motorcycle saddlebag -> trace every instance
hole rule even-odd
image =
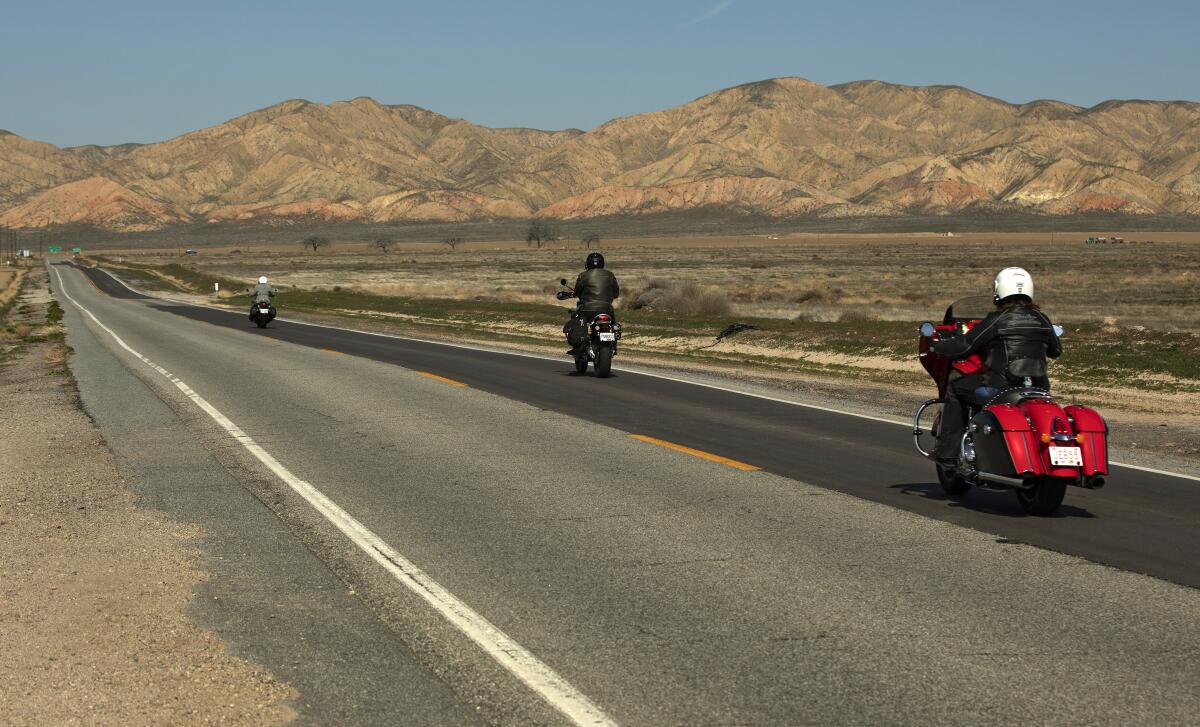
[[[979,471],[1003,476],[1016,477],[1032,471],[1038,471],[1034,460],[1039,450],[1029,423],[1019,408],[1009,405],[994,405],[976,414],[972,419],[972,441],[975,449],[976,463]]]
[[[576,349],[586,343],[588,338],[588,333],[586,324],[581,320],[574,318],[568,322],[566,327],[567,343]]]
[[[1108,459],[1107,444],[1108,426],[1102,417],[1094,410],[1084,406],[1072,405],[1064,408],[1074,432],[1078,435],[1083,462],[1083,475],[1088,476],[1099,474],[1108,475]]]

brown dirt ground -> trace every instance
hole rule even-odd
[[[186,612],[195,585],[206,577],[192,563],[190,543],[202,533],[138,506],[134,494],[124,486],[104,441],[81,407],[67,367],[65,345],[55,338],[35,343],[0,341],[0,398],[4,412],[0,422],[0,634],[0,724],[110,724],[145,725],[178,724],[272,725],[285,723],[295,716],[287,703],[297,693],[256,666],[231,655],[216,636],[193,625]],[[45,270],[35,267],[22,301],[32,322],[45,315]]]

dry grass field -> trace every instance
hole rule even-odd
[[[964,233],[951,238],[926,234],[816,235],[620,239],[601,244],[624,289],[623,303],[628,307],[653,281],[692,282],[728,300],[728,312],[735,317],[836,321],[847,317],[894,321],[918,321],[935,315],[957,296],[986,293],[997,268],[1021,264],[1034,274],[1043,306],[1061,322],[1141,326],[1158,330],[1200,332],[1200,234],[1159,232],[1127,237],[1125,244],[1085,246],[1086,233],[1035,234]],[[183,258],[177,251],[137,251],[105,253],[132,263],[159,265],[178,263],[215,278],[248,282],[265,273],[283,287],[308,290],[341,288],[374,295],[419,298],[479,299],[507,303],[551,303],[558,277],[574,278],[587,251],[576,243],[565,249],[554,242],[539,250],[520,243],[467,243],[452,250],[441,244],[413,243],[395,246],[386,254],[365,245],[339,246],[314,254],[295,245],[288,248],[204,249],[200,256]]]

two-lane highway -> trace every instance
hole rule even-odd
[[[911,452],[903,426],[629,372],[604,380],[571,375],[570,363],[279,321],[260,332],[238,313],[139,298],[101,272],[54,266],[55,290],[64,298],[83,400],[118,451],[136,450],[116,401],[155,398],[221,465],[211,476],[237,479],[333,570],[426,667],[427,684],[414,668],[412,688],[441,700],[440,683],[486,720],[499,722],[750,723],[1010,722],[1185,723],[1200,710],[1200,591],[1014,541],[1029,542],[1195,585],[1197,482],[1122,469],[1103,492],[1071,491],[1065,518],[1022,518],[1005,497],[975,496],[959,507],[930,496],[928,465]],[[246,629],[225,636],[273,672],[298,668],[269,632]],[[356,655],[312,632],[309,649],[328,648],[352,680]],[[220,502],[194,501],[189,516],[219,522],[230,516]],[[314,680],[300,686],[306,704],[339,697]],[[145,489],[168,494],[179,484],[147,467]],[[359,684],[361,694],[411,688],[403,679],[385,687],[377,680]],[[248,599],[219,572],[206,587]],[[480,628],[476,616],[504,637],[494,654]],[[256,536],[230,526],[220,532],[227,541]],[[198,467],[187,480],[202,483],[209,473]],[[254,567],[255,549],[245,546],[246,568]]]
[[[907,429],[897,424],[621,370],[610,381],[575,375],[569,359],[559,361],[283,321],[261,331],[252,328],[242,313],[189,305],[156,303],[159,310],[281,341],[330,350],[438,374],[488,392],[625,431],[661,439],[748,463],[773,473],[1024,542],[1196,587],[1200,578],[1200,481],[1115,465],[1108,488],[1094,492],[1071,487],[1059,517],[1048,520],[1024,516],[1011,493],[975,491],[962,501],[946,500],[933,477],[933,467],[914,453]],[[127,297],[139,296],[100,269],[86,272],[108,294]]]

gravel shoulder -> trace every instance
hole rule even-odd
[[[126,485],[101,434],[81,408],[59,327],[44,325],[18,340],[9,328],[0,375],[0,551],[0,722],[14,724],[219,724],[271,725],[287,723],[296,715],[289,705],[296,691],[256,665],[231,654],[218,636],[195,625],[187,613],[195,588],[208,577],[195,565],[192,545],[203,533],[139,506],[137,497]],[[44,268],[33,268],[15,313],[26,325],[44,321],[49,301]]]

